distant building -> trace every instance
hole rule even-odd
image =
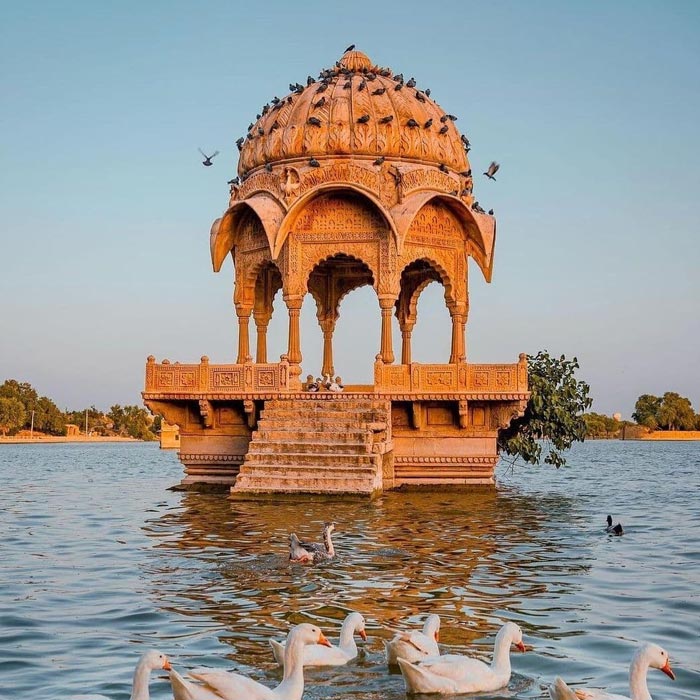
[[[71,424],[67,423],[65,426],[65,435],[68,437],[74,437],[80,435],[80,427],[75,424]]]

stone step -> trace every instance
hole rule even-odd
[[[311,421],[368,423],[377,420],[378,415],[376,411],[368,410],[353,410],[349,409],[343,410],[320,410],[307,411],[288,408],[272,409],[264,408],[260,414],[260,419],[280,421],[293,421],[306,420]]]
[[[264,441],[290,443],[294,442],[327,444],[331,442],[345,444],[355,444],[367,441],[368,431],[359,429],[337,432],[331,430],[323,432],[310,430],[306,431],[297,426],[276,426],[272,429],[265,428],[254,431],[252,435],[251,444]]]
[[[337,432],[361,431],[366,432],[369,426],[375,424],[369,421],[356,421],[346,417],[335,419],[318,418],[305,416],[301,417],[282,419],[275,417],[262,416],[258,421],[257,425],[258,429],[294,429],[299,430],[303,428],[314,429],[318,432],[326,432],[330,431]]]
[[[350,493],[365,492],[370,493],[375,489],[374,476],[363,479],[352,479],[347,476],[326,476],[318,478],[305,477],[299,478],[287,475],[267,477],[258,473],[253,480],[247,480],[245,475],[240,474],[232,493],[233,495],[237,491],[247,491],[302,492],[314,492],[318,493],[331,492],[341,492]]]
[[[248,454],[264,454],[273,453],[277,454],[288,453],[321,453],[321,446],[317,440],[307,441],[296,440],[294,441],[252,441],[249,446]],[[323,453],[333,455],[349,453],[354,454],[364,454],[368,452],[370,445],[366,442],[340,442],[335,439],[332,443],[328,441],[323,443],[322,448]]]
[[[374,469],[373,455],[336,455],[332,457],[327,455],[311,454],[248,454],[244,463],[245,469],[256,469],[274,464],[276,468],[283,467],[290,472],[302,469],[315,469],[331,471],[342,469],[358,469],[369,468]]]

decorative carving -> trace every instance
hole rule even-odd
[[[300,177],[297,169],[292,167],[285,167],[283,173],[280,177],[280,188],[283,194],[285,201],[289,203],[298,196],[300,185]]]
[[[257,422],[257,414],[255,402],[251,400],[244,400],[243,405],[244,411],[247,415],[247,421],[248,427],[252,430],[256,428]]]
[[[458,403],[458,408],[459,424],[460,428],[464,429],[468,427],[468,423],[469,413],[468,411],[469,403],[467,400],[460,400]]]
[[[213,408],[211,403],[209,400],[201,399],[198,402],[199,411],[202,419],[202,423],[205,428],[213,428]]]

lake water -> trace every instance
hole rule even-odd
[[[369,638],[358,660],[343,668],[307,671],[305,698],[404,699],[402,675],[388,672],[383,662],[383,643],[398,628],[419,627],[428,612],[442,616],[441,649],[490,658],[493,637],[504,620],[520,623],[531,651],[512,654],[514,674],[507,690],[478,697],[523,700],[546,697],[544,687],[557,673],[570,681],[627,693],[627,667],[637,642],[654,641],[668,649],[677,678],[675,683],[655,669],[648,674],[654,700],[698,700],[700,692],[700,443],[652,443],[600,441],[579,446],[570,453],[567,468],[500,468],[498,489],[474,493],[389,493],[372,503],[319,500],[274,504],[231,503],[222,496],[167,491],[183,474],[175,454],[151,444],[0,445],[0,699],[5,700],[55,700],[77,693],[102,693],[116,700],[129,698],[133,666],[144,649],[156,648],[168,654],[179,671],[202,665],[239,670],[273,686],[279,679],[267,640],[283,638],[291,623],[315,621],[333,641],[346,612],[356,609],[366,617]],[[336,520],[337,560],[311,568],[288,563],[288,532],[319,540],[322,521]],[[156,672],[151,681],[151,698],[171,698],[169,683]],[[622,521],[627,534],[616,539],[603,533],[607,513]]]

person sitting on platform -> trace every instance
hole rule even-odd
[[[320,380],[314,380],[313,375],[308,375],[306,383],[306,390],[310,392],[318,392],[320,388]]]
[[[335,378],[328,387],[329,391],[338,393],[343,391],[344,387],[342,383],[342,380],[340,376],[336,376]]]
[[[330,387],[333,381],[331,375],[329,374],[325,374],[323,380],[322,386],[327,390],[330,390]]]

